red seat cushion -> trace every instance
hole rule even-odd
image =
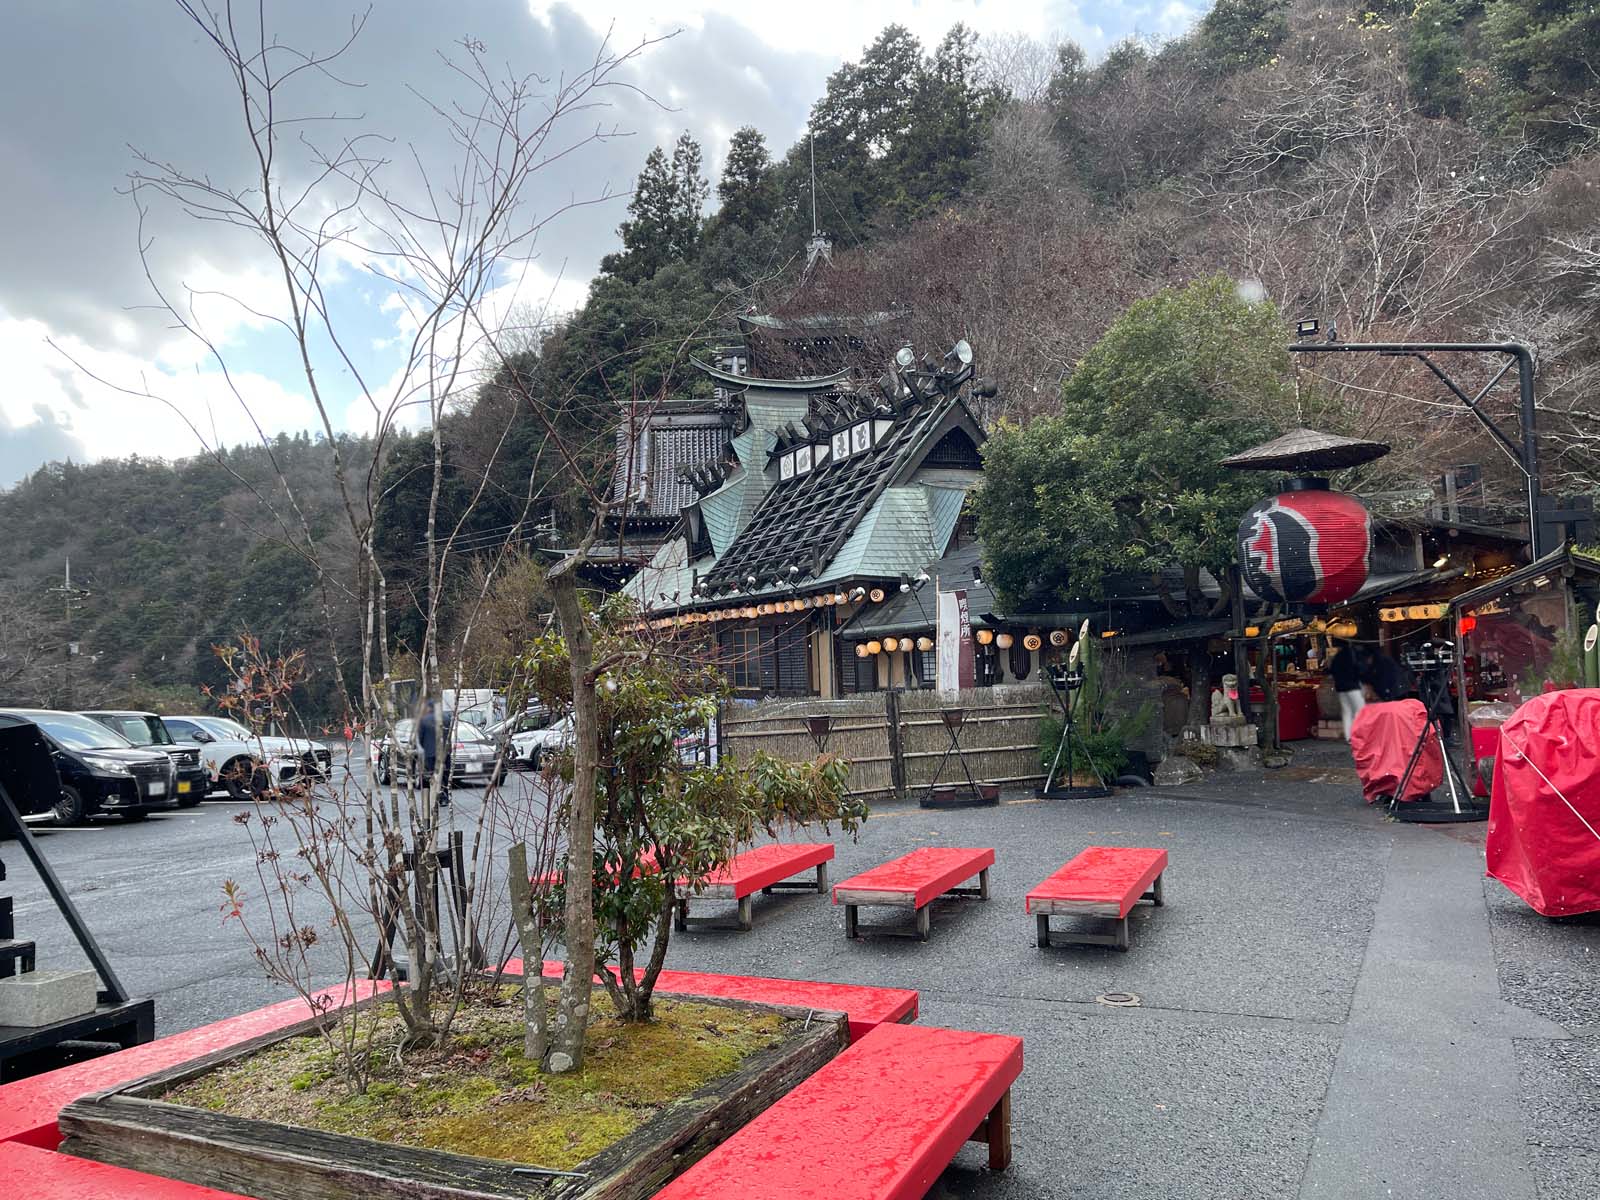
[[[924,847],[841,882],[834,887],[834,903],[839,904],[839,892],[879,892],[914,898],[914,907],[919,909],[941,894],[995,863],[995,851],[990,848]]]
[[[733,889],[734,898],[738,899],[833,859],[836,848],[830,843],[812,844],[772,843],[752,848],[738,855],[722,868],[708,876],[705,881],[706,887],[727,886]],[[679,886],[685,886],[687,881],[679,879]]]
[[[1168,853],[1163,849],[1090,846],[1027,894],[1025,911],[1032,912],[1037,901],[1044,900],[1066,902],[1076,910],[1092,915],[1124,917],[1153,882],[1168,866]]]
[[[1023,1048],[1020,1038],[919,1026],[880,1025],[807,1079],[660,1192],[654,1200],[919,1200],[1020,1074]]]

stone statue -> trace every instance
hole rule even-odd
[[[1244,723],[1238,700],[1238,677],[1232,673],[1223,676],[1221,688],[1212,690],[1210,722],[1213,725],[1239,725]]]

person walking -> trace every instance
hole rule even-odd
[[[418,724],[417,737],[422,757],[424,789],[431,787],[436,776],[438,780],[438,803],[441,808],[450,804],[450,786],[452,770],[451,751],[453,737],[451,714],[443,711],[431,700],[426,701]]]
[[[1333,685],[1338,697],[1344,737],[1348,743],[1354,718],[1365,706],[1365,699],[1355,645],[1344,642],[1331,660],[1329,670]]]

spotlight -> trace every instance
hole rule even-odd
[[[903,370],[912,368],[916,361],[914,349],[909,345],[905,345],[896,353],[895,360],[896,364]]]
[[[1438,569],[1444,567],[1449,561],[1449,554],[1442,554],[1432,562],[1433,569]]]
[[[1296,325],[1295,337],[1300,338],[1315,336],[1320,330],[1320,322],[1315,317],[1298,321]]]

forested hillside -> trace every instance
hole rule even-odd
[[[833,74],[811,113],[811,138],[775,154],[754,128],[736,132],[714,184],[694,131],[648,154],[618,237],[582,308],[536,338],[501,374],[467,391],[441,429],[449,468],[440,516],[476,550],[552,519],[560,542],[586,519],[502,373],[514,369],[553,399],[574,446],[603,471],[618,403],[702,388],[686,361],[741,312],[906,312],[919,351],[938,350],[965,335],[1000,386],[986,421],[1054,412],[1072,369],[1126,305],[1165,286],[1223,273],[1292,317],[1317,316],[1343,339],[1527,340],[1537,347],[1548,488],[1576,494],[1596,491],[1600,356],[1600,10],[1577,0],[1446,0],[1340,7],[1269,0],[1221,0],[1187,37],[1158,46],[1129,41],[1094,63],[1075,45],[987,39],[959,26],[933,48],[894,26]],[[218,682],[210,644],[245,629],[285,648],[355,625],[352,581],[319,578],[303,554],[304,530],[284,531],[286,479],[313,537],[336,536],[328,446],[303,436],[172,464],[142,460],[48,467],[0,497],[8,553],[0,583],[12,620],[0,630],[0,700],[58,699],[65,627],[62,598],[48,595],[71,555],[74,582],[93,592],[77,608],[79,703]],[[1413,361],[1327,356],[1299,362],[1294,400],[1304,421],[1346,433],[1381,433],[1397,450],[1358,486],[1379,505],[1416,506],[1442,466],[1481,462],[1493,486],[1504,465],[1478,429]],[[377,542],[387,565],[391,637],[402,647],[424,573],[416,567],[430,485],[431,439],[385,445]],[[833,256],[806,269],[813,207]],[[311,680],[305,702],[332,716],[330,680]],[[362,471],[373,447],[352,439],[345,450]]]

